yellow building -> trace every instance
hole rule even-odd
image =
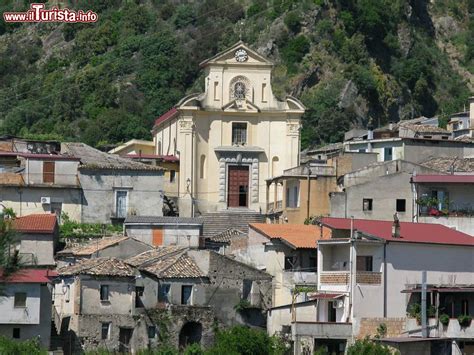
[[[273,64],[240,41],[230,48],[201,63],[205,76],[205,92],[188,95],[179,101],[175,107],[157,119],[153,131],[156,155],[171,155],[179,157],[179,202],[180,216],[189,216],[199,213],[217,211],[229,208],[246,208],[257,211],[266,211],[266,179],[281,174],[284,169],[299,165],[300,131],[300,118],[305,108],[297,99],[287,96],[282,102],[273,95],[271,84],[271,73]]]

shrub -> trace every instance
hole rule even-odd
[[[446,314],[441,314],[439,318],[440,323],[444,325],[445,326],[447,326],[449,323],[450,319],[448,315]]]
[[[377,342],[373,341],[368,338],[362,340],[358,340],[347,348],[347,355],[359,355],[363,354],[370,355],[390,355],[392,354],[391,350],[387,347]]]
[[[459,316],[458,317],[458,321],[461,327],[468,327],[470,324],[472,320],[472,317],[469,315],[461,315]]]
[[[15,341],[4,337],[0,337],[0,354],[7,354],[18,355],[22,354],[35,355],[46,355],[47,351],[41,347],[40,342],[36,339],[31,339],[26,341],[20,342]]]
[[[289,30],[296,34],[300,31],[301,27],[301,21],[300,17],[298,13],[294,11],[290,12],[285,16],[284,21],[285,25],[287,26]]]
[[[288,64],[292,64],[299,63],[302,59],[309,51],[310,47],[310,43],[308,39],[304,35],[300,35],[293,39],[288,42],[287,47],[283,48],[282,55],[284,59]]]

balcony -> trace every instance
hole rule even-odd
[[[470,326],[466,327],[461,327],[457,319],[458,318],[450,318],[449,324],[446,326],[440,323],[434,318],[428,318],[428,337],[451,338],[471,339],[474,338],[474,321],[471,322]],[[420,337],[422,333],[421,323],[420,325],[415,318],[407,318],[406,323],[406,330],[410,337]]]
[[[324,271],[320,273],[320,280],[321,284],[338,285],[348,285],[350,281],[350,276],[348,271]],[[382,272],[358,271],[356,273],[356,284],[380,285],[382,280]]]
[[[279,212],[283,210],[283,202],[282,200],[278,200],[278,201],[268,203],[267,206],[267,213],[273,212],[274,213]]]
[[[299,321],[292,323],[292,334],[300,336],[310,336],[314,338],[328,338],[332,339],[349,338],[352,336],[352,323],[319,322],[298,322]]]

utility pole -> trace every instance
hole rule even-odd
[[[427,309],[426,305],[427,295],[427,273],[426,271],[422,271],[422,279],[421,300],[421,315],[422,335],[423,339],[428,337],[427,321]]]

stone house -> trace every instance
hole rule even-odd
[[[57,249],[59,238],[59,229],[57,221],[57,215],[50,213],[48,214],[36,214],[28,215],[16,218],[12,221],[12,226],[15,231],[15,247],[18,251],[22,264],[30,266],[34,265],[39,266],[54,267],[55,263],[54,256]]]
[[[54,321],[57,332],[65,339],[64,350],[67,354],[70,348],[74,352],[86,350],[94,350],[98,348],[105,348],[111,351],[129,352],[134,353],[140,349],[147,348],[149,344],[148,327],[151,326],[144,315],[137,311],[136,306],[135,292],[138,273],[133,267],[116,258],[95,258],[82,260],[74,265],[66,266],[58,269],[59,278],[55,281],[54,304]]]
[[[2,294],[0,297],[0,335],[14,340],[23,341],[30,339],[37,338],[44,347],[48,348],[50,344],[51,320],[52,279],[56,276],[55,272],[45,269],[24,269],[6,278],[0,277],[0,285],[2,288]]]
[[[124,226],[126,235],[132,238],[136,239],[153,246],[165,246],[176,245],[197,248],[201,245],[201,240],[203,220],[201,218],[179,217],[171,217],[165,216],[161,217],[153,216],[130,216],[125,219]]]
[[[416,214],[416,205],[413,197],[412,186],[409,179],[418,174],[439,174],[439,172],[421,165],[402,160],[393,160],[385,162],[380,162],[355,171],[349,172],[339,179],[338,191],[330,193],[330,216],[345,218],[351,216],[358,218],[391,220],[394,213],[398,213],[399,220],[411,222]]]
[[[140,270],[142,277],[138,281],[140,305],[157,325],[164,316],[171,319],[167,332],[172,344],[179,347],[196,342],[205,347],[212,344],[215,325],[229,326],[239,324],[254,326],[265,326],[265,310],[271,302],[271,276],[213,251],[205,250],[197,250],[176,246],[169,246],[154,249],[131,258],[125,261]],[[238,305],[242,306],[236,311]]]
[[[56,258],[59,267],[75,263],[81,260],[86,259],[109,257],[113,257],[119,259],[126,259],[146,251],[152,249],[153,247],[138,240],[124,236],[116,236],[112,237],[107,237],[89,240],[87,243],[70,246],[60,251],[56,254]]]
[[[78,168],[78,177],[82,191],[82,208],[80,220],[85,223],[122,223],[128,215],[141,215],[162,216],[162,208],[163,168],[151,166],[100,151],[82,143],[62,143],[61,150],[63,155],[79,158],[81,163]]]
[[[321,225],[333,231],[331,239],[318,241],[318,291],[310,296],[318,300],[313,320],[292,321],[291,336],[295,343],[295,354],[303,354],[302,344],[309,344],[311,353],[315,348],[324,347],[342,355],[346,346],[352,339],[376,334],[377,327],[382,323],[386,324],[388,338],[403,337],[407,343],[420,336],[422,326],[418,325],[409,305],[421,303],[420,289],[422,281],[422,269],[427,271],[427,306],[434,309],[426,320],[430,337],[439,338],[449,345],[449,353],[459,354],[458,349],[473,336],[474,324],[461,329],[456,317],[461,314],[472,314],[474,298],[473,276],[474,268],[472,261],[474,242],[471,236],[439,224],[431,224],[407,222],[354,219],[323,217],[320,221]],[[439,317],[444,312],[450,319],[448,327],[440,326]]]
[[[187,217],[200,213],[218,211],[233,207],[247,208],[254,211],[262,211],[266,208],[265,199],[265,179],[281,174],[283,170],[299,164],[300,136],[300,118],[306,108],[295,98],[288,95],[283,101],[278,100],[272,92],[271,77],[273,63],[240,41],[238,43],[201,63],[205,78],[205,92],[188,95],[183,98],[170,110],[156,119],[152,133],[157,155],[171,155],[179,158],[179,185],[180,197],[179,204],[180,216]]]

